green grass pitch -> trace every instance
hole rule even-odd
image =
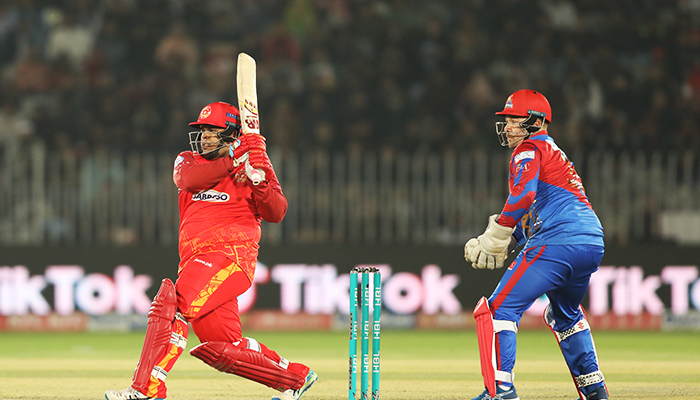
[[[0,399],[103,399],[106,389],[122,389],[128,386],[142,345],[143,333],[6,333],[0,333]],[[449,331],[405,331],[385,330],[381,336],[381,398],[387,400],[436,399],[467,400],[483,391],[475,332]],[[700,332],[611,332],[597,331],[594,335],[602,367],[612,399],[700,399]],[[307,400],[339,400],[348,398],[348,338],[346,332],[248,332],[243,333],[265,343],[286,358],[308,364],[320,375],[319,381],[302,399]],[[576,393],[552,333],[544,331],[520,331],[516,367],[516,386],[522,399],[576,399]],[[168,376],[169,400],[250,399],[269,399],[273,393],[270,389],[238,377],[218,372],[185,353]],[[195,334],[191,334],[188,350],[198,344]]]

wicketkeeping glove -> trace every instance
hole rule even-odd
[[[482,269],[486,268],[491,269],[503,267],[504,262],[507,257],[509,244],[511,243],[511,236],[515,229],[502,226],[497,223],[498,214],[494,214],[489,217],[489,223],[484,233],[478,237],[470,239],[465,245],[465,258],[468,262],[472,262],[474,268]]]

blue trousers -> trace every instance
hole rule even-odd
[[[546,294],[550,301],[555,322],[555,331],[564,331],[572,327],[584,317],[579,306],[588,288],[591,274],[597,270],[604,253],[603,246],[583,245],[550,245],[524,249],[507,270],[489,299],[489,305],[494,314],[494,319],[519,322],[523,314],[537,299]],[[576,376],[593,372],[598,370],[597,359],[589,330],[574,335],[561,344],[565,359],[572,373]],[[497,354],[498,370],[512,372],[515,362],[517,343],[516,334],[511,331],[503,331],[497,334]]]

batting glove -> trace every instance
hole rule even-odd
[[[266,180],[266,176],[271,176],[274,174],[271,162],[265,150],[258,148],[254,148],[249,151],[248,156],[248,160],[246,163],[246,173],[251,181],[256,182],[256,180],[262,181]],[[255,176],[256,171],[260,176]]]
[[[504,267],[503,266],[508,254],[508,248],[511,242],[511,236],[515,229],[499,225],[496,221],[498,213],[489,217],[489,223],[484,233],[478,237],[470,239],[465,245],[465,258],[468,262],[472,262],[472,266],[478,269],[482,269],[486,268],[491,269]]]
[[[229,155],[233,160],[234,166],[238,166],[239,164],[247,159],[246,155],[248,151],[247,147],[242,145],[241,141],[237,138],[233,143],[229,145]]]
[[[258,134],[250,133],[252,134],[244,134],[239,136],[238,140],[240,140],[242,146],[248,149],[246,150],[255,149],[262,149],[264,152],[266,149],[266,139],[262,135]]]
[[[247,159],[246,153],[253,149],[259,149],[266,150],[266,142],[264,137],[259,134],[245,134],[247,135],[242,135],[233,142],[229,147],[229,156],[234,159],[234,167],[243,162]]]

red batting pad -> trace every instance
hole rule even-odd
[[[170,342],[174,332],[186,340],[188,331],[186,323],[182,322],[176,323],[175,315],[177,310],[177,303],[175,287],[169,279],[163,279],[161,286],[151,305],[148,315],[147,329],[140,359],[133,378],[132,387],[144,394],[157,391],[164,397],[165,393],[165,387],[161,380],[155,378],[151,379],[154,368],[157,364],[167,373],[181,353],[183,349]]]
[[[305,376],[298,375],[281,366],[260,352],[225,342],[206,342],[197,346],[190,351],[191,355],[220,371],[237,375],[281,391],[300,388],[305,380]]]
[[[476,321],[476,326],[479,349],[482,375],[484,380],[484,384],[491,397],[495,396],[496,392],[495,370],[496,370],[494,349],[495,335],[493,321],[493,316],[489,308],[488,301],[485,297],[481,297],[474,310],[474,317]]]

